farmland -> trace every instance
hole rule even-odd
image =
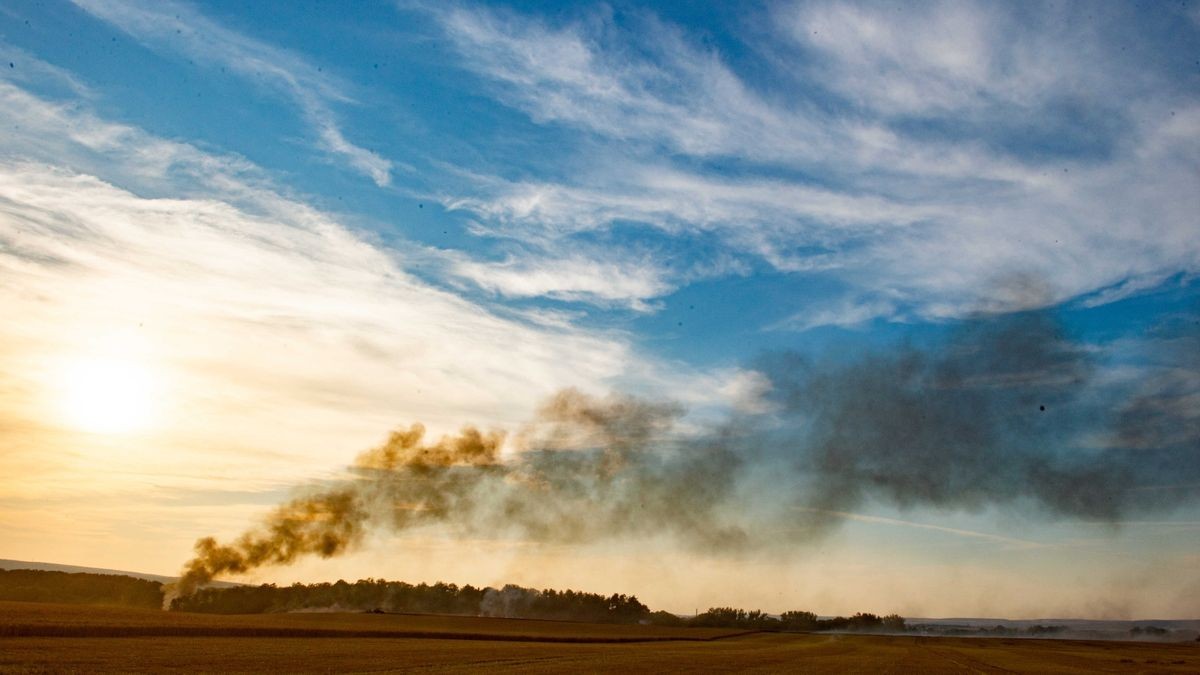
[[[0,602],[0,672],[24,673],[70,671],[98,672],[203,671],[207,672],[448,671],[479,669],[531,672],[574,671],[659,671],[677,669],[708,671],[902,672],[1195,672],[1200,665],[1200,645],[1050,640],[985,639],[821,634],[752,633],[715,629],[676,628],[422,615],[311,613],[241,616],[214,616],[132,609]]]

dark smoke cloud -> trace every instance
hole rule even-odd
[[[1103,383],[1095,349],[1072,341],[1051,313],[1041,312],[980,319],[967,324],[939,349],[929,353],[909,347],[837,368],[819,368],[788,355],[767,359],[764,367],[772,376],[774,398],[798,448],[796,469],[812,479],[798,498],[811,528],[829,525],[821,510],[846,510],[875,498],[903,507],[931,506],[967,511],[1006,505],[1030,506],[1052,516],[1114,522],[1131,513],[1170,507],[1200,497],[1200,432],[1200,359],[1186,348],[1161,357],[1163,364],[1146,370],[1139,379],[1140,394],[1132,397]],[[1156,488],[1169,484],[1181,486],[1173,492]]]
[[[1200,312],[1194,315],[1177,316],[1156,326],[1148,336],[1154,348],[1153,376],[1139,380],[1135,394],[1122,409],[1116,422],[1116,432],[1120,443],[1127,447],[1152,451],[1156,449],[1200,450]]]
[[[787,356],[772,360],[766,367],[773,374],[774,393],[786,419],[804,422],[798,467],[817,478],[800,500],[817,509],[846,510],[875,495],[903,507],[923,505],[972,509],[1026,499],[1055,514],[1110,519],[1122,511],[1128,498],[1128,467],[1121,455],[1072,448],[1072,440],[1088,412],[1084,400],[1094,367],[1085,349],[1065,338],[1059,326],[1045,315],[975,322],[934,354],[907,348],[832,370],[820,370]]]
[[[697,551],[714,552],[785,543],[821,534],[841,513],[873,499],[900,506],[976,510],[997,505],[1036,509],[1054,517],[1115,521],[1133,512],[1172,507],[1198,498],[1200,481],[1200,363],[1186,347],[1142,378],[1137,391],[1123,396],[1098,379],[1094,351],[1072,340],[1049,312],[973,320],[935,349],[902,348],[839,365],[819,364],[790,353],[766,357],[756,365],[771,383],[769,412],[739,415],[702,434],[678,432],[680,407],[623,396],[596,398],[569,389],[545,403],[533,422],[511,437],[512,456],[504,456],[505,434],[467,427],[458,435],[429,443],[420,424],[392,433],[384,444],[357,457],[348,480],[307,493],[282,506],[261,525],[228,544],[202,538],[175,591],[185,595],[215,577],[290,562],[302,555],[335,556],[354,546],[372,529],[406,530],[435,524],[461,536],[504,535],[540,542],[587,542],[616,538],[668,538]],[[1194,328],[1180,339],[1196,341]]]
[[[719,508],[728,501],[741,459],[729,443],[673,443],[667,440],[681,409],[619,395],[599,399],[568,389],[552,397],[516,440],[519,456],[506,462],[500,454],[505,434],[469,428],[435,443],[425,443],[422,425],[392,433],[385,444],[359,455],[352,468],[354,478],[334,487],[297,498],[276,510],[260,527],[223,546],[209,537],[196,542],[196,557],[188,563],[168,602],[221,575],[242,573],[263,565],[287,564],[300,555],[336,556],[361,541],[363,534],[373,526],[401,531],[437,523],[465,536],[506,533],[541,542],[583,542],[622,536],[670,535],[698,549],[709,550],[740,546],[747,536],[739,528],[723,523]]]

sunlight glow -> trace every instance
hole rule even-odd
[[[64,418],[71,426],[86,432],[107,434],[128,433],[144,430],[153,422],[157,411],[156,391],[158,387],[153,373],[141,362],[117,358],[85,358],[68,363],[63,371],[61,407]]]

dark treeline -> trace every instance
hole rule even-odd
[[[762,611],[717,607],[693,617],[683,617],[664,611],[652,611],[635,597],[622,594],[605,595],[572,590],[532,589],[509,584],[500,589],[443,583],[417,584],[369,578],[352,583],[340,580],[334,583],[216,587],[206,587],[171,602],[171,610],[223,614],[250,614],[324,610],[438,614],[630,624],[638,623],[687,627],[742,628],[746,630],[904,632],[905,620],[898,615],[880,616],[864,613],[824,620],[807,611],[790,611],[774,617]],[[0,570],[0,600],[118,605],[153,608],[163,607],[164,588],[161,583],[127,576],[33,570]]]
[[[749,630],[894,632],[906,631],[905,620],[897,615],[879,616],[867,613],[823,620],[808,611],[788,611],[776,617],[759,610],[746,610],[727,607],[714,608],[689,619],[662,610],[653,612],[635,597],[620,594],[606,595],[576,591],[537,590],[511,585],[498,589],[441,583],[416,585],[375,579],[366,579],[353,583],[339,581],[335,583],[302,584],[280,587],[271,584],[228,588],[205,588],[173,601],[170,608],[180,611],[233,614],[282,612],[327,609],[350,611],[406,612],[615,623],[645,623],[670,626],[741,628]]]
[[[762,630],[807,631],[902,632],[906,630],[905,618],[894,614],[881,617],[870,613],[859,613],[849,617],[838,617],[820,620],[814,613],[805,611],[789,611],[775,617],[758,610],[749,611],[727,607],[713,608],[690,619],[680,619],[680,624],[701,627],[715,627],[742,628]]]
[[[79,604],[98,604],[158,608],[162,603],[161,583],[123,575],[84,573],[68,573],[56,571],[32,570],[0,570],[0,600],[35,602],[49,602]]]
[[[269,613],[322,609],[336,609],[352,611],[380,610],[394,612],[431,613],[477,615],[486,589],[442,583],[413,585],[401,582],[366,579],[352,584],[341,580],[335,583],[297,584],[279,587],[273,584],[227,588],[203,588],[188,596],[173,599],[171,610],[227,614]]]
[[[635,597],[621,594],[605,595],[575,591],[538,590],[509,585],[499,589],[440,583],[415,585],[402,582],[367,579],[352,583],[341,580],[335,583],[298,584],[282,587],[268,585],[200,589],[191,595],[175,599],[170,606],[172,610],[215,613],[266,613],[326,609],[443,614],[580,621],[607,623],[636,623],[650,616],[650,610]]]

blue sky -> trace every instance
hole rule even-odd
[[[906,345],[935,350],[972,320],[1033,312],[1052,314],[1099,365],[1105,387],[1132,389],[1169,371],[1185,429],[1194,429],[1200,379],[1170,348],[1192,345],[1200,286],[1200,5],[1193,3],[490,3],[15,1],[0,6],[0,268],[7,314],[23,318],[1,332],[10,427],[5,468],[22,483],[2,483],[9,558],[62,557],[73,548],[103,559],[104,537],[125,536],[133,552],[166,535],[154,572],[186,556],[190,540],[209,531],[234,532],[296,483],[332,475],[391,428],[418,419],[442,433],[467,422],[516,428],[560,387],[672,399],[687,407],[689,425],[764,405],[770,385],[757,370],[764,354],[793,351],[818,362],[849,362]],[[61,418],[62,369],[82,358],[135,364],[159,408],[143,429],[84,434]],[[909,512],[885,499],[850,517],[836,558],[889,539],[863,534],[899,518],[923,546],[942,527],[1012,537],[1019,529],[1003,506]],[[1107,540],[1089,527],[1036,518],[1038,541],[1088,539],[1123,561],[1149,539],[1163,569],[1186,569],[1200,552],[1194,498],[1159,532],[1128,530]],[[1039,608],[1004,603],[997,590],[929,610],[1104,613],[1072,595]],[[1127,593],[1130,611],[1183,612],[1160,588]],[[577,583],[562,560],[528,583]],[[457,573],[489,584],[514,566]],[[1105,579],[1143,574],[1119,560],[1102,569]],[[1028,562],[1065,575],[1070,554]],[[679,586],[661,600],[688,606],[695,591]],[[382,542],[344,570],[369,570]],[[956,558],[913,554],[914,570]],[[96,563],[136,568],[140,553]],[[74,523],[72,534],[44,535],[50,523]],[[1200,598],[1200,579],[1192,572],[1186,598]],[[104,479],[91,489],[75,479],[98,472]],[[130,529],[150,509],[154,524]]]

